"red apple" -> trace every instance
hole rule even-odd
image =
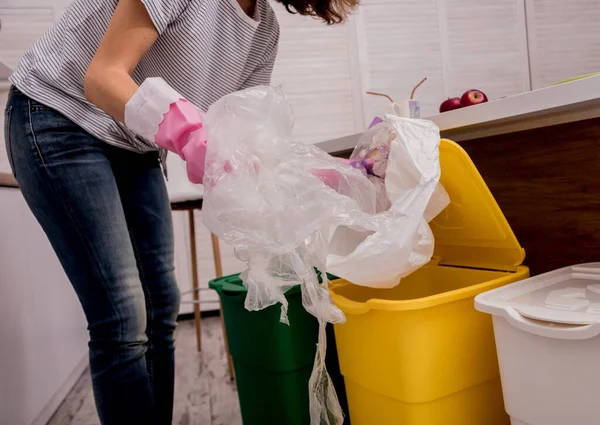
[[[481,91],[472,89],[465,92],[462,96],[460,100],[461,106],[464,107],[475,105],[483,103],[488,102],[487,96]]]
[[[462,107],[461,103],[461,99],[457,97],[453,98],[450,98],[445,101],[441,104],[439,109],[440,113],[442,113],[453,110],[458,109]]]

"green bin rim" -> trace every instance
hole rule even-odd
[[[230,275],[217,278],[209,281],[209,288],[217,291],[219,295],[236,296],[247,294],[247,288],[245,287],[241,278],[241,273],[240,273]],[[296,285],[290,289],[285,293],[286,297],[300,293],[301,291],[300,285]],[[330,282],[339,278],[328,273],[327,275]],[[317,274],[319,278],[321,282],[321,273],[317,269]]]

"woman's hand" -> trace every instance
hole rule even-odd
[[[158,33],[143,4],[140,0],[119,0],[118,4],[100,45],[86,72],[84,83],[84,90],[86,99],[120,122],[124,122],[124,112],[126,104],[137,90],[138,86],[130,76],[139,62],[151,47],[158,37]]]

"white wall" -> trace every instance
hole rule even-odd
[[[87,338],[86,321],[76,296],[44,233],[28,208],[18,189],[0,188],[0,425],[16,425],[45,424],[87,364]]]

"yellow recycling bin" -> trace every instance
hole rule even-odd
[[[390,289],[372,289],[337,281],[332,284],[333,301],[346,313],[347,323],[335,326],[340,366],[345,379],[352,425],[506,425],[510,423],[504,409],[491,317],[474,310],[474,298],[477,294],[529,277],[529,269],[522,265],[525,254],[491,193],[466,152],[454,142],[442,140],[440,147],[441,181],[450,195],[451,203],[431,224],[436,243],[434,257],[430,263],[402,280],[397,287]]]

